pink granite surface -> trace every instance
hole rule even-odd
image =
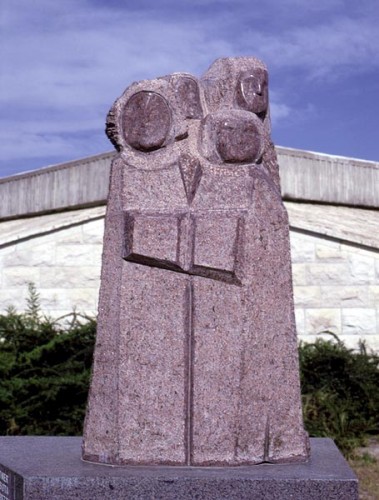
[[[108,116],[107,133],[120,153],[113,163],[106,221],[96,350],[83,441],[83,459],[90,461],[112,464],[156,464],[214,466],[307,461],[309,446],[302,419],[287,215],[281,199],[277,160],[270,136],[267,71],[263,63],[252,57],[218,59],[200,80],[188,74],[177,74],[132,84],[115,103]]]

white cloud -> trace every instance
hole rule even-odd
[[[327,23],[303,27],[277,34],[269,33],[258,33],[252,32],[246,36],[244,41],[245,45],[249,43],[259,47],[261,56],[269,62],[274,68],[299,68],[306,72],[310,77],[321,78],[329,77],[334,78],[341,76],[346,71],[353,72],[370,71],[374,68],[379,68],[379,37],[377,23],[374,19],[352,19],[341,17]]]
[[[290,107],[286,104],[282,103],[271,102],[270,109],[271,120],[273,125],[277,124],[281,120],[290,116],[292,111]]]
[[[0,103],[9,111],[9,118],[0,122],[2,148],[2,159],[29,158],[52,154],[77,157],[82,150],[86,154],[85,140],[74,135],[87,133],[87,150],[91,149],[88,143],[95,130],[102,134],[106,114],[112,103],[132,81],[166,74],[175,71],[202,72],[213,58],[213,54],[220,55],[231,51],[228,42],[207,39],[206,30],[200,25],[190,26],[185,20],[179,24],[146,18],[140,13],[121,12],[118,17],[103,8],[90,13],[79,5],[70,23],[58,19],[59,29],[32,30],[36,14],[27,7],[23,13],[24,19],[13,20],[22,24],[23,37],[16,30],[8,32],[8,48],[2,62],[3,72],[1,83]],[[55,3],[39,1],[39,7],[46,7],[48,16],[59,14]],[[109,142],[99,141],[103,148]],[[30,13],[30,25],[25,21]]]
[[[2,94],[8,103],[25,99],[37,105],[54,106],[61,102],[71,102],[72,106],[81,106],[90,105],[96,102],[109,102],[108,92],[114,96],[114,89],[121,90],[134,79],[147,78],[173,71],[183,70],[195,72],[204,69],[215,56],[231,53],[233,48],[227,41],[217,40],[207,40],[206,29],[200,24],[194,26],[184,21],[178,24],[145,18],[139,14],[124,13],[107,24],[109,13],[96,17],[93,13],[91,23],[83,28],[75,25],[82,24],[81,18],[86,17],[86,13],[79,10],[76,15],[76,23],[59,31],[38,31],[34,33],[27,32],[16,41],[19,35],[15,33],[9,43],[6,60],[3,61],[4,73],[2,84],[5,90]]]

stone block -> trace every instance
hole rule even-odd
[[[297,336],[304,335],[308,332],[305,331],[305,312],[303,308],[295,308],[295,313]]]
[[[322,307],[323,302],[323,298],[321,295],[320,286],[294,286],[294,295],[295,307],[304,307],[308,308],[317,307]]]
[[[50,239],[52,237],[58,246],[59,245],[69,244],[76,245],[80,245],[84,243],[83,236],[82,225],[75,225],[68,227],[64,227],[50,235]]]
[[[212,468],[197,467],[139,466],[111,467],[83,462],[80,458],[81,437],[7,437],[1,436],[0,441],[0,481],[3,498],[15,500],[65,500],[77,498],[81,500],[123,500],[134,499],[191,500],[195,498],[207,500],[332,500],[358,500],[358,481],[355,475],[332,441],[325,438],[311,439],[311,453],[309,462],[304,464],[271,465],[267,464],[251,466]]]
[[[313,264],[308,267],[308,283],[315,285],[347,285],[351,284],[349,264],[345,263],[335,262],[337,263],[317,263]]]
[[[20,287],[22,288],[6,289],[0,289],[0,311],[6,311],[8,307],[15,307],[17,311],[25,311],[27,304],[26,300],[27,298],[27,287]]]
[[[324,261],[334,261],[345,260],[347,257],[347,249],[343,245],[333,242],[324,242],[320,243],[316,243],[316,259]]]
[[[308,262],[315,262],[315,243],[316,239],[312,237],[291,231],[290,233],[291,249],[291,259],[293,263]]]
[[[170,264],[179,265],[179,257],[178,246],[180,234],[180,219],[174,215],[155,215],[131,214],[129,217],[128,230],[126,238],[125,258],[129,260],[144,261],[149,260],[153,265],[154,260]]]
[[[333,285],[329,286],[320,286],[321,291],[322,303],[326,304],[330,307],[363,307],[368,305],[368,287],[359,285],[355,286],[344,285],[338,286]]]
[[[88,222],[83,224],[81,228],[82,228],[82,239],[85,244],[98,244],[103,245],[104,225],[104,218]]]
[[[373,334],[377,332],[377,326],[376,309],[372,308],[350,308],[341,310],[342,316],[342,326],[344,334],[362,335],[368,335]]]
[[[39,266],[38,269],[40,276],[38,289],[47,288],[61,287],[62,286],[62,282],[58,282],[56,279],[56,267],[53,267]]]
[[[350,278],[350,282],[354,284],[374,284],[375,280],[375,262],[373,257],[350,253],[348,258],[349,266]]]
[[[67,303],[70,304],[71,309],[75,309],[79,312],[87,310],[88,311],[92,311],[92,314],[96,314],[98,303],[98,288],[77,288],[68,291],[67,298]]]
[[[330,331],[339,334],[341,331],[341,313],[340,309],[334,308],[336,309],[330,308],[331,309],[323,308],[319,308],[315,309],[305,309],[305,329],[308,334],[318,334],[325,331]]]
[[[344,343],[344,344],[348,349],[352,349],[359,352],[361,342],[364,342],[366,348],[368,352],[373,351],[377,353],[379,348],[379,335],[372,334],[363,336],[358,334],[348,334],[346,335],[342,334],[337,337]]]
[[[27,287],[30,282],[34,283],[38,289],[40,285],[40,272],[39,268],[35,267],[31,267],[21,266],[17,267],[13,266],[8,268],[3,269],[3,288]]]
[[[44,288],[39,291],[41,310],[45,311],[56,310],[66,310],[73,311],[74,309],[78,311],[89,310],[93,311],[95,313],[97,306],[97,288],[79,288],[75,289],[51,288]]]
[[[59,266],[52,268],[40,268],[40,282],[41,288],[94,288],[98,289],[100,284],[100,266]]]
[[[375,307],[379,305],[379,285],[372,285],[368,286],[368,301],[367,305],[370,307]]]
[[[308,264],[300,263],[293,263],[292,266],[292,277],[293,285],[296,286],[303,286],[308,284],[307,279],[307,268]]]
[[[370,352],[374,352],[376,355],[379,351],[379,328],[377,328],[377,330],[376,334],[365,335],[364,337],[360,337],[361,340],[364,341],[366,347],[369,351]]]
[[[3,261],[4,267],[22,266],[33,267],[43,266],[50,267],[55,265],[55,243],[49,240],[51,239],[46,237],[43,237],[31,240],[23,243],[19,243],[13,247],[14,251],[4,256]]]
[[[7,267],[12,260],[12,256],[15,254],[15,250],[14,246],[8,246],[10,247],[6,247],[0,248],[0,269],[3,269]]]
[[[69,244],[64,244],[56,246],[56,265],[59,266],[97,266],[101,265],[102,246],[94,244],[83,244],[79,245]]]
[[[43,310],[57,309],[61,308],[63,309],[67,308],[67,302],[65,307],[64,303],[63,296],[60,289],[56,289],[50,288],[52,289],[44,289],[40,291],[40,303]]]

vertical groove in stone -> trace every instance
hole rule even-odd
[[[193,408],[193,340],[194,337],[193,332],[193,285],[192,278],[189,278],[186,291],[187,305],[186,323],[187,335],[186,373],[185,386],[186,402],[186,422],[185,429],[186,437],[185,435],[186,451],[186,465],[191,465],[192,459],[193,437],[192,439],[193,431],[193,424],[192,420]]]
[[[116,403],[115,428],[117,433],[116,447],[115,452],[117,461],[119,460],[121,451],[121,443],[119,438],[120,412],[120,378],[121,358],[120,354],[121,340],[121,323],[120,319],[121,311],[121,306],[120,301],[117,302],[118,322],[118,327],[116,341],[116,353],[115,365],[117,370],[116,393],[114,396]],[[119,211],[122,206],[122,198],[119,189],[117,192],[117,201]],[[121,241],[120,255],[117,257],[119,262],[125,249],[125,241]],[[120,186],[123,186],[125,173],[123,168],[120,168],[120,174],[121,181]],[[122,287],[121,283],[121,279],[118,280],[118,290],[117,295],[120,296]],[[124,214],[123,216],[123,229],[125,233],[120,234],[126,234],[126,219]],[[121,270],[121,277],[123,274],[123,262],[120,266]],[[134,238],[132,234],[130,238]]]
[[[265,430],[264,452],[264,462],[268,462],[269,457],[270,445],[270,427],[269,416],[267,416]]]

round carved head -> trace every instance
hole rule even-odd
[[[170,108],[168,103],[160,94],[149,91],[141,91],[134,94],[126,103],[123,111],[122,120],[122,127],[125,140],[130,146],[139,151],[147,152],[159,149],[165,142],[168,136],[171,127],[172,119]]]
[[[132,155],[149,156],[146,154],[158,151],[185,139],[188,135],[188,125],[191,120],[200,120],[203,116],[203,112],[199,86],[196,78],[184,73],[175,73],[171,75],[158,78],[154,80],[147,80],[135,83],[128,87],[122,95],[114,104],[108,114],[106,132],[109,138],[118,150]]]
[[[263,152],[263,144],[264,132],[261,120],[254,114],[250,112],[239,110],[224,110],[219,112],[210,114],[203,120],[202,125],[201,141],[202,153],[209,161],[217,163],[254,163],[260,159]]]

